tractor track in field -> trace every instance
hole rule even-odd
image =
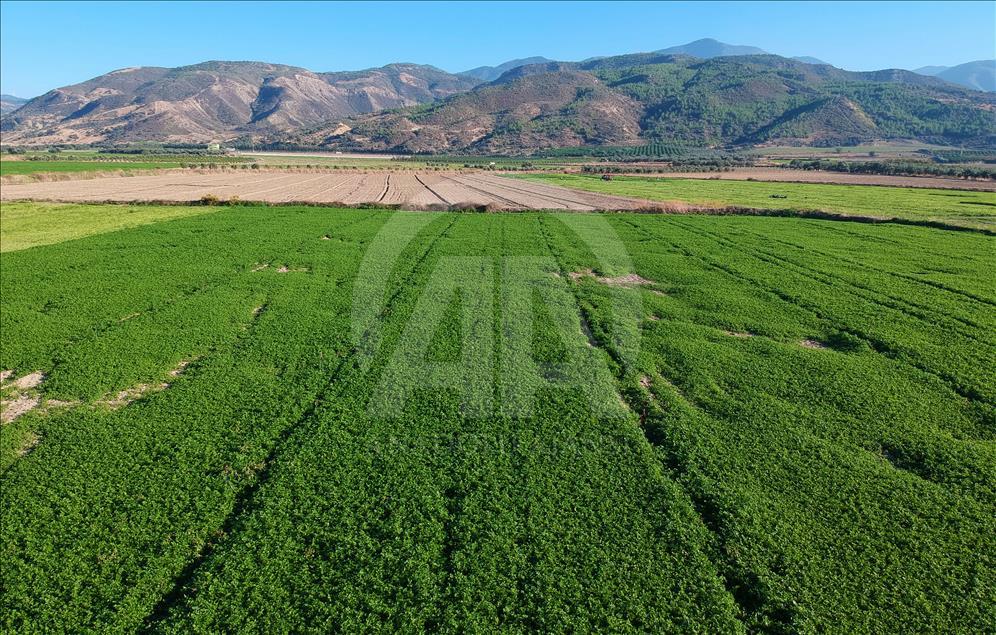
[[[996,302],[990,299],[928,279],[918,278],[914,276],[855,261],[842,256],[810,247],[806,247],[781,239],[766,237],[771,240],[800,249],[805,249],[828,258],[833,258],[857,267],[862,267],[893,277],[910,282],[921,284],[965,298],[992,307],[996,307]],[[849,236],[855,236],[855,234],[834,228],[825,228],[830,230],[839,231]]]
[[[523,206],[518,202],[514,200],[469,184],[464,183],[454,177],[451,180],[463,186],[464,187],[477,192],[491,198],[502,201],[511,206],[510,209],[523,209]]]
[[[414,175],[415,180],[419,182],[424,188],[430,192],[444,204],[447,205],[452,205],[453,203],[445,198],[435,189],[429,185],[416,173]]]
[[[736,564],[720,556],[723,550],[718,549],[714,553],[710,550],[706,552],[715,569],[720,573],[726,590],[737,606],[741,615],[752,615],[768,601],[757,592],[755,596],[745,597],[742,590],[756,587],[746,583],[754,573],[740,569]],[[649,405],[644,398],[637,399],[630,391],[620,390],[620,384],[625,380],[624,374],[625,363],[620,354],[610,342],[603,341],[594,333],[589,336],[591,342],[615,361],[613,379],[617,396],[624,405],[643,420]],[[672,478],[675,483],[687,497],[703,525],[717,543],[722,544],[723,535],[715,520],[716,515],[678,478]],[[673,458],[679,455],[672,443],[666,442],[666,436],[649,434],[645,426],[639,425],[644,442],[664,451],[672,460],[673,465],[662,465],[666,470],[675,471],[680,475],[689,473],[688,467]],[[569,274],[553,245],[546,224],[548,218],[540,218],[540,226],[546,248],[554,258],[562,278],[568,279]],[[591,321],[594,317],[588,313],[574,285],[568,284],[582,323]]]
[[[963,327],[978,329],[983,327],[959,317],[947,314],[937,309],[920,305],[901,298],[897,298],[883,292],[878,292],[840,277],[836,277],[787,257],[774,254],[757,247],[746,245],[741,245],[736,248],[746,254],[761,261],[778,266],[786,265],[797,270],[796,272],[816,282],[828,285],[839,283],[849,288],[844,291],[855,297],[866,300],[884,308],[897,311],[909,317],[929,324],[941,320],[950,320],[958,324],[952,326],[959,334],[982,345],[989,346],[994,342],[981,340],[975,333],[965,331]],[[714,232],[707,232],[692,228],[679,221],[675,221],[689,231],[719,244],[734,247],[735,243],[717,236]],[[932,318],[928,313],[936,314]]]
[[[231,509],[215,533],[223,537],[216,543],[208,542],[175,577],[171,590],[163,595],[144,621],[142,632],[153,632],[160,623],[168,618],[170,610],[181,603],[190,590],[190,585],[201,566],[237,528],[239,522],[256,508],[256,495],[271,477],[273,467],[281,456],[293,447],[292,440],[303,433],[309,422],[316,423],[314,416],[323,400],[331,391],[339,386],[337,379],[348,366],[358,364],[358,347],[354,347],[348,355],[342,357],[330,374],[329,379],[313,396],[309,404],[296,419],[287,425],[277,436],[264,462],[264,466],[255,479],[237,494]],[[445,228],[430,242],[403,281],[387,300],[380,315],[389,314],[397,299],[409,289],[409,284],[415,277],[440,240],[445,239],[458,219],[453,218]],[[373,329],[372,325],[363,335],[361,339],[367,337]]]
[[[227,274],[206,280],[196,287],[140,309],[132,307],[132,313],[127,317],[132,317],[136,320],[148,319],[152,316],[164,310],[187,301],[199,295],[211,292],[246,274],[243,270],[231,274]],[[78,346],[97,339],[116,330],[130,325],[131,319],[112,319],[83,335],[67,339],[59,348],[63,351],[72,350]],[[365,214],[360,218],[354,220],[336,229],[343,229],[371,218],[373,214]],[[59,361],[65,355],[57,355],[53,360],[52,371],[60,365]]]
[[[654,389],[658,379],[672,388],[678,399],[687,407],[708,416],[714,416],[711,410],[700,404],[680,388],[676,378],[667,376],[658,367],[655,381],[639,380],[640,390],[627,390],[621,389],[626,381],[624,360],[611,341],[605,341],[596,333],[591,333],[588,340],[615,360],[614,378],[618,397],[640,420],[639,427],[646,442],[663,453],[661,466],[688,498],[697,515],[712,537],[713,543],[705,552],[721,576],[725,587],[738,608],[741,623],[759,618],[770,620],[778,625],[777,630],[790,631],[794,618],[792,610],[764,593],[758,573],[729,555],[722,511],[714,496],[707,491],[699,491],[689,486],[687,477],[694,476],[683,457],[682,449],[669,435],[662,422],[648,421],[647,414],[661,411]],[[554,248],[544,223],[549,219],[542,218],[541,229],[547,248],[556,260],[560,275],[566,278],[569,274]],[[590,321],[595,317],[589,313],[575,287],[570,285],[582,322]],[[942,484],[917,471],[906,469],[890,463],[892,468],[909,474],[921,481],[935,485]],[[641,233],[648,234],[647,230],[635,224],[629,223]],[[742,278],[743,282],[757,286],[751,279]],[[719,268],[728,274],[738,277],[725,268]],[[707,267],[711,264],[705,259],[699,258]]]
[[[611,209],[623,209],[625,204],[631,205],[630,209],[636,208],[636,203],[644,203],[623,197],[603,193],[577,189],[563,188],[544,183],[533,182],[510,178],[503,178],[504,181],[508,181],[512,184],[502,184],[505,188],[528,195],[539,196],[570,205],[574,205],[586,210]],[[546,187],[537,187],[535,191],[523,186],[525,182],[531,185]],[[577,198],[568,198],[568,194],[575,196]]]
[[[391,184],[391,175],[389,172],[386,177],[384,189],[379,196],[376,201],[379,203],[383,201],[387,194],[390,188]]]
[[[540,190],[534,191],[513,186],[514,181],[511,179],[505,179],[511,182],[507,184],[503,183],[501,187],[509,191],[539,198],[543,198],[557,203],[561,203],[585,210],[594,210],[595,207],[587,203],[570,199],[562,196],[552,195]],[[475,179],[472,177],[468,177],[470,181],[483,185],[489,183],[481,179]]]
[[[889,277],[894,277],[904,281],[927,286],[933,289],[961,296],[962,298],[990,306],[996,306],[996,303],[941,286],[909,276],[867,265],[863,265],[852,260],[813,248],[808,247],[784,240],[751,232],[756,236],[790,247],[798,251],[807,251],[829,259],[857,267],[868,269]],[[986,327],[960,316],[948,314],[931,307],[918,304],[900,297],[896,297],[884,292],[877,292],[871,288],[854,282],[844,281],[847,285],[866,291],[871,294],[879,293],[894,302],[908,305],[919,310],[936,313],[946,319],[950,319],[974,329],[985,329]],[[805,266],[797,261],[762,251],[774,258],[784,258],[787,263],[810,270],[817,275],[832,277],[825,272]],[[966,336],[977,340],[975,336],[965,333]]]
[[[212,292],[245,273],[241,271],[235,274],[220,277],[192,290],[185,292],[162,303],[151,305],[143,311],[136,311],[125,318],[106,323],[102,328],[90,332],[84,337],[72,338],[62,345],[63,350],[71,350],[78,346],[96,340],[117,329],[132,318],[142,319],[151,316],[168,308],[185,302],[196,296]],[[238,347],[256,326],[262,313],[266,311],[270,300],[266,300],[261,304],[253,309],[240,334],[226,345],[215,345],[198,356],[198,358],[209,357],[219,350]],[[366,214],[335,229],[342,230],[369,219],[374,214]],[[68,408],[74,410],[80,407],[97,403],[91,400],[67,402]],[[50,375],[61,366],[64,354],[55,358],[51,370],[45,374]],[[17,460],[0,472],[0,478],[4,477],[17,462]],[[43,404],[50,400],[43,400]]]
[[[881,293],[881,298],[878,293],[839,277],[833,276],[785,257],[775,255],[758,248],[749,246],[737,246],[730,241],[718,237],[714,233],[691,228],[687,224],[677,221],[675,222],[685,230],[718,244],[737,249],[747,256],[769,264],[794,268],[796,273],[817,283],[829,286],[839,283],[847,287],[842,290],[852,296],[889,310],[895,311],[911,319],[930,324],[940,321],[948,321],[955,322],[949,328],[964,337],[982,346],[991,346],[992,342],[983,340],[976,334],[964,329],[981,328],[971,323],[929,307],[925,307]],[[935,317],[925,314],[934,313]]]
[[[833,317],[785,292],[766,285],[717,260],[696,254],[666,238],[648,231],[631,222],[625,221],[632,227],[656,240],[666,241],[686,256],[694,259],[709,267],[723,271],[733,279],[757,289],[762,293],[772,295],[784,302],[809,313],[819,321],[834,329],[845,332],[866,342],[876,352],[940,381],[950,390],[961,397],[974,402],[987,403],[991,401],[971,387],[967,389],[961,386],[957,378],[925,366],[900,350],[895,350],[891,345],[860,330],[842,325],[834,321]]]

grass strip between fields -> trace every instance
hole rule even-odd
[[[610,180],[602,180],[598,175],[536,174],[522,174],[508,176],[590,191],[655,201],[668,201],[719,207],[738,207],[805,212],[824,212],[884,219],[896,218],[913,221],[942,223],[951,225],[996,230],[996,192],[855,185],[772,182],[615,176]]]

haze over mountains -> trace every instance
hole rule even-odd
[[[979,60],[951,67],[941,66],[929,66],[920,68],[913,71],[921,74],[939,77],[947,81],[978,90],[991,92],[996,91],[996,60]]]
[[[0,94],[0,115],[6,114],[15,110],[27,102],[28,99],[6,94]]]
[[[986,87],[986,67],[942,69],[934,77],[898,70],[857,73],[837,69],[812,58],[782,58],[752,47],[702,40],[649,53],[594,58],[580,62],[557,62],[537,56],[452,74],[430,66],[403,63],[353,72],[313,72],[303,68],[260,62],[208,62],[180,68],[126,68],[74,85],[53,90],[10,112],[4,96],[3,143],[8,144],[125,143],[139,141],[194,143],[236,140],[340,149],[422,152],[527,152],[541,148],[592,144],[629,145],[660,141],[709,146],[779,142],[828,145],[897,137],[966,145],[992,144],[996,127],[996,96],[954,85],[948,78],[959,78]]]
[[[459,75],[466,76],[476,79],[482,82],[490,82],[495,80],[508,71],[521,66],[553,62],[554,60],[539,56],[512,60],[496,66],[485,66],[479,67],[458,73]]]

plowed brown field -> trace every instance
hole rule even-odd
[[[457,172],[366,171],[362,172],[256,172],[228,171],[212,174],[179,171],[167,174],[1,185],[0,200],[42,200],[75,202],[196,201],[209,195],[222,200],[239,199],[245,201],[361,204],[379,203],[416,209],[434,206],[458,207],[487,206],[497,209],[629,210],[646,206],[645,201],[576,190],[545,184],[504,178],[487,173]]]

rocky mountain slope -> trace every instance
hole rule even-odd
[[[191,143],[230,139],[247,134],[277,134],[327,120],[424,103],[471,89],[478,82],[472,78],[457,76],[429,66],[398,64],[356,72],[315,73],[302,68],[257,62],[209,62],[175,69],[151,67],[121,69],[76,85],[56,89],[30,101],[3,120],[4,143],[115,143],[150,140]]]

